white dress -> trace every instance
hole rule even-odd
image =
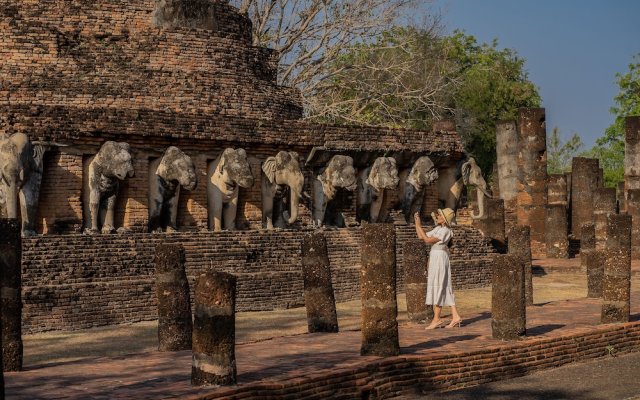
[[[426,304],[430,305],[447,306],[455,305],[455,300],[452,288],[451,273],[448,244],[452,237],[452,233],[449,227],[440,225],[426,234],[429,237],[439,238],[439,242],[432,245],[429,255],[428,268],[428,280],[427,287]]]

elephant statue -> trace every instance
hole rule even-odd
[[[35,224],[43,171],[43,159],[45,148],[39,145],[33,145],[27,135],[22,133],[18,133],[0,140],[0,208],[0,215],[7,218],[18,218],[18,205],[20,206],[21,226],[21,236],[27,237],[36,235]]]
[[[406,222],[409,223],[413,220],[413,214],[421,209],[424,200],[425,188],[429,185],[438,180],[438,172],[432,160],[427,156],[422,156],[415,161],[410,170],[403,171],[400,186],[400,192],[402,195],[401,206]]]
[[[471,185],[476,186],[479,214],[472,214],[472,219],[479,219],[484,217],[485,209],[485,196],[491,198],[493,196],[488,191],[486,182],[482,175],[482,171],[473,158],[469,157],[465,157],[454,166],[439,171],[438,188],[438,197],[439,201],[443,207],[457,210],[464,186]]]
[[[281,151],[274,157],[270,157],[265,160],[262,165],[262,183],[261,181],[262,193],[263,215],[262,219],[263,227],[269,229],[273,229],[274,223],[276,227],[283,227],[287,224],[292,224],[297,220],[299,200],[302,194],[304,181],[304,176],[301,170],[298,159],[298,153],[294,152]]]
[[[374,162],[374,164],[358,172],[357,221],[379,222],[380,213],[383,203],[385,189],[394,189],[398,186],[399,180],[398,172],[395,159],[390,157],[378,157]]]
[[[207,188],[208,197],[209,229],[216,231],[222,230],[223,225],[225,230],[235,230],[235,222],[238,203],[239,187],[248,188],[253,186],[254,180],[245,150],[241,149],[226,148],[216,160],[209,165],[207,175],[209,184]]]
[[[120,183],[128,177],[134,177],[134,172],[129,144],[124,142],[106,141],[90,163],[87,170],[89,206],[88,211],[89,226],[84,233],[94,234],[100,231],[104,234],[115,232],[114,221],[114,210]]]
[[[317,171],[316,178],[313,182],[313,203],[312,212],[313,224],[316,228],[325,225],[325,220],[329,203],[334,199],[338,188],[343,188],[349,191],[353,191],[357,188],[356,175],[352,157],[341,155],[334,155],[326,166]],[[329,224],[341,227],[345,227],[344,218],[340,213],[330,218]]]
[[[149,232],[160,231],[175,232],[177,228],[176,223],[180,186],[189,191],[194,190],[197,185],[197,177],[192,159],[175,146],[168,147],[162,157],[152,162],[150,166],[149,182]]]

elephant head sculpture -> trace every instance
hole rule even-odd
[[[134,175],[134,171],[129,143],[108,141],[103,144],[98,152],[89,164],[87,173],[88,181],[89,206],[88,211],[89,226],[86,233],[96,233],[101,229],[101,233],[110,233],[115,231],[114,222],[114,210],[120,182]],[[104,214],[104,221],[100,227],[99,223]]]
[[[339,187],[351,191],[355,190],[357,186],[355,170],[352,157],[340,155],[334,155],[326,166],[318,171],[316,179],[313,182],[313,225],[319,227],[325,224],[326,213],[328,205],[334,198]],[[345,226],[344,219],[341,215],[336,215],[332,224],[340,227]]]
[[[466,157],[453,166],[439,171],[440,177],[438,181],[438,197],[440,202],[444,203],[444,207],[452,208],[453,210],[457,210],[464,186],[471,185],[476,187],[478,200],[478,206],[479,210],[478,214],[472,214],[472,219],[479,219],[484,217],[485,209],[485,196],[491,198],[492,196],[488,191],[486,182],[483,177],[480,168],[472,157]]]
[[[393,189],[397,187],[399,182],[398,172],[395,159],[390,157],[378,157],[371,166],[362,170],[358,174],[357,221],[378,222],[384,198],[384,193],[385,189]]]
[[[0,140],[0,208],[0,215],[9,218],[18,218],[18,204],[20,208],[20,215],[22,220],[21,229],[22,236],[26,237],[36,235],[35,222],[43,170],[44,147],[32,144],[27,135],[19,132],[13,135]]]
[[[419,211],[423,203],[425,188],[429,185],[438,180],[438,172],[432,160],[427,156],[422,156],[412,165],[401,185],[401,191],[402,195],[401,206],[405,219],[409,224],[413,219],[413,214]]]
[[[209,229],[216,231],[222,230],[223,226],[227,230],[235,230],[235,222],[238,203],[239,187],[248,188],[253,186],[254,180],[245,150],[241,149],[226,148],[216,160],[209,165],[208,172],[208,184],[207,191],[208,195],[209,221]]]
[[[174,232],[177,228],[176,223],[178,202],[181,187],[187,190],[194,190],[197,185],[197,177],[194,164],[191,158],[176,147],[172,146],[167,148],[162,157],[156,160],[150,165],[149,184],[149,224],[148,228],[150,232],[164,229],[168,232]]]
[[[270,157],[265,160],[262,165],[262,201],[263,207],[262,211],[263,215],[262,221],[265,228],[273,230],[274,224],[278,227],[284,227],[284,223],[291,224],[295,222],[298,216],[298,210],[299,200],[302,194],[303,189],[304,179],[298,160],[298,153],[294,152],[281,151],[274,157]]]

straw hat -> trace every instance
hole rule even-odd
[[[448,208],[444,208],[446,209],[438,209],[438,213],[444,218],[445,222],[448,226],[452,226],[451,225],[452,220],[455,218],[455,213],[452,209]]]

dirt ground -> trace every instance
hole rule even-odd
[[[156,320],[131,324],[121,325],[68,332],[50,332],[24,336],[24,363],[25,367],[50,363],[76,360],[88,357],[117,356],[148,351],[157,348],[157,325]],[[257,341],[279,336],[302,334],[307,332],[305,307],[292,309],[263,312],[241,312],[236,314],[236,337],[238,343]],[[585,274],[552,273],[541,276],[534,276],[534,303],[543,303],[553,301],[586,297],[586,278]],[[457,303],[462,316],[466,313],[475,313],[479,310],[489,310],[491,302],[491,287],[475,289],[461,290],[455,292]],[[341,330],[360,330],[360,300],[355,300],[337,304],[339,324]],[[398,297],[398,320],[401,325],[407,323],[405,295],[401,293]],[[640,278],[632,278],[632,286],[640,288]]]

